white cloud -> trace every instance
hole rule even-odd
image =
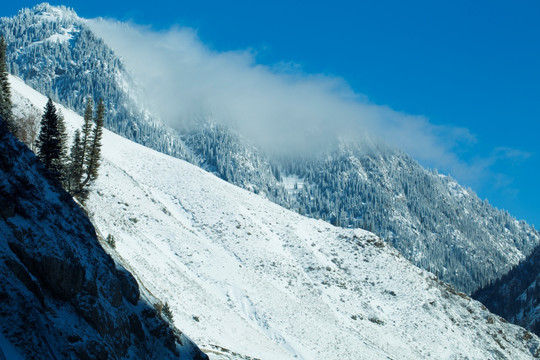
[[[424,164],[450,173],[455,177],[470,184],[487,170],[486,162],[479,161],[474,164],[468,164],[456,155],[456,149],[474,143],[474,136],[466,129],[432,124],[424,117],[401,113],[384,106],[372,104],[362,95],[355,93],[342,78],[302,73],[295,64],[282,63],[272,67],[257,64],[254,53],[248,50],[221,52],[213,51],[199,40],[194,30],[187,28],[173,28],[167,31],[156,31],[137,25],[99,19],[90,21],[92,27],[123,59],[145,89],[147,98],[164,121],[172,126],[180,126],[203,116],[211,116],[217,121],[233,124],[269,151],[315,151],[327,142],[339,136],[349,139],[361,138],[366,134],[371,134],[403,150]]]

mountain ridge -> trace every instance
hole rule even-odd
[[[28,23],[37,12],[54,12],[51,5],[40,5],[34,10],[24,10],[17,17],[1,19],[0,26],[10,44],[10,61],[27,83],[34,84],[27,76],[35,70],[35,86],[41,91],[57,94],[64,104],[72,105],[81,113],[85,94],[108,97],[110,104],[120,103],[120,109],[109,117],[106,127],[133,140],[163,152],[189,161],[213,172],[229,182],[265,196],[278,204],[306,215],[346,227],[362,227],[373,231],[390,242],[414,263],[433,272],[467,294],[499,278],[540,244],[540,237],[532,227],[495,208],[458,184],[452,179],[422,168],[414,159],[388,145],[362,143],[321,150],[320,156],[310,159],[295,157],[288,159],[274,159],[242,136],[241,131],[208,121],[189,129],[167,129],[150,112],[142,99],[128,96],[141,93],[126,66],[112,50],[88,28],[82,31],[86,39],[77,45],[79,38],[63,42],[49,41],[30,46],[34,42],[61,36],[71,23],[60,18],[56,23],[35,30]],[[288,189],[283,178],[297,178],[303,181],[302,189]],[[121,74],[122,82],[110,74]],[[80,58],[90,60],[80,63],[73,61]],[[144,110],[133,112],[128,108]]]
[[[30,9],[26,8],[19,11],[17,15],[11,18],[4,17],[0,19],[0,27],[8,45],[7,54],[7,65],[12,73],[22,78],[34,88],[82,114],[84,110],[86,98],[90,96],[95,100],[104,98],[108,111],[105,126],[118,133],[163,152],[183,157],[190,157],[180,140],[174,137],[158,118],[152,115],[140,100],[142,96],[131,75],[123,63],[105,43],[91,31],[86,20],[78,17],[74,10],[61,6],[52,6],[47,3],[41,3]]]

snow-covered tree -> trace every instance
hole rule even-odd
[[[14,116],[14,120],[17,125],[16,135],[18,139],[22,141],[28,147],[35,152],[37,151],[35,146],[40,127],[40,112],[34,107],[23,109],[19,109],[18,114]]]

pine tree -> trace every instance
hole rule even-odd
[[[62,117],[59,118],[55,107],[50,97],[44,109],[44,112],[41,119],[41,127],[36,146],[38,152],[37,155],[40,160],[51,173],[58,178],[61,179],[64,172],[64,168],[65,150],[62,145],[65,143],[65,139],[60,131],[64,125],[58,123],[63,121]]]
[[[14,123],[12,111],[11,93],[8,75],[6,59],[6,53],[7,45],[4,37],[0,37],[0,117],[9,130],[13,133],[16,133],[17,128],[15,123]]]
[[[105,113],[105,108],[104,103],[102,99],[100,99],[97,109],[94,128],[93,128],[89,143],[89,149],[87,157],[85,158],[86,172],[86,177],[84,181],[81,186],[82,187],[86,186],[89,182],[95,180],[98,176],[98,170],[100,165],[101,153],[101,141],[103,130],[104,119]]]
[[[81,164],[83,159],[83,150],[81,136],[81,131],[78,129],[75,131],[73,144],[70,151],[69,162],[68,180],[67,185],[67,190],[73,195],[77,196],[78,191],[79,191],[83,175]]]
[[[57,124],[59,136],[60,144],[61,151],[59,159],[57,161],[61,172],[60,175],[60,179],[63,183],[65,188],[67,189],[67,184],[66,182],[69,175],[69,168],[68,164],[69,162],[69,158],[67,152],[67,140],[68,142],[67,132],[65,124],[65,119],[62,112],[58,108],[57,113]]]
[[[166,301],[162,309],[162,313],[170,322],[174,322],[174,319],[173,314],[168,303]]]
[[[80,163],[81,173],[83,173],[90,147],[89,145],[92,131],[93,123],[92,124],[93,116],[93,102],[91,97],[88,97],[86,106],[84,114],[84,121],[82,129],[82,144],[81,142],[82,150],[82,157]]]
[[[60,136],[61,145],[63,150],[63,154],[64,158],[66,157],[67,139],[67,132],[65,124],[65,119],[63,114],[61,110],[57,108],[58,128]]]

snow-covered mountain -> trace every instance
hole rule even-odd
[[[462,291],[469,293],[503,275],[528,254],[539,244],[539,234],[524,221],[518,221],[507,212],[496,209],[486,200],[481,200],[472,190],[462,187],[452,178],[424,168],[408,155],[390,146],[366,139],[360,144],[342,144],[336,149],[323,156],[302,162],[289,161],[285,174],[294,174],[302,183],[302,189],[298,190],[292,202],[292,209],[300,208],[311,216],[324,218],[342,226],[359,225],[374,232],[392,244],[407,258],[417,265],[432,272]]]
[[[257,193],[262,193],[276,203],[310,217],[322,219],[341,227],[360,227],[374,232],[389,242],[416,265],[433,272],[462,291],[468,293],[493,281],[507,272],[534,249],[540,242],[539,232],[523,221],[518,221],[507,212],[495,208],[486,200],[482,200],[471,190],[461,186],[452,178],[424,168],[416,161],[402,151],[368,137],[357,143],[339,143],[334,147],[309,156],[272,159],[233,131],[222,126],[208,124],[191,132],[184,141],[199,157],[199,165],[232,183]]]
[[[413,265],[390,246],[371,233],[358,229],[337,228],[321,220],[309,219],[279,206],[262,197],[234,186],[187,162],[153,151],[105,130],[101,171],[87,203],[88,212],[102,235],[114,235],[116,246],[108,251],[134,273],[142,288],[170,305],[176,322],[214,359],[416,359],[420,358],[469,359],[529,359],[540,354],[539,338],[489,312],[483,305],[439,280],[432,274]],[[15,102],[21,106],[43,107],[47,100],[15,78],[11,78]],[[69,109],[62,109],[71,131],[82,124],[82,119]]]
[[[141,293],[134,277],[108,255],[99,244],[94,227],[82,210],[60,186],[56,181],[52,180],[31,151],[4,130],[0,128],[0,359],[152,359],[202,359],[207,358],[186,336],[170,327]]]
[[[234,184],[263,195],[278,204],[310,217],[323,219],[336,225],[369,229],[391,243],[408,259],[417,265],[433,272],[462,291],[469,293],[495,280],[507,272],[534,249],[540,242],[540,235],[527,224],[479,199],[472,190],[463,188],[452,178],[423,168],[414,159],[393,147],[364,139],[357,144],[339,144],[307,158],[291,157],[285,159],[268,156],[234,129],[209,122],[174,133],[164,127],[141,98],[141,91],[121,59],[99,38],[93,33],[84,19],[78,18],[71,9],[42,4],[30,9],[22,10],[16,17],[0,19],[0,32],[6,36],[11,69],[40,91],[53,94],[63,103],[71,106],[81,113],[83,109],[82,99],[87,95],[107,98],[111,112],[106,124],[109,129],[152,148],[190,161]]]
[[[84,112],[85,100],[89,95],[95,100],[103,98],[109,111],[106,121],[106,127],[131,139],[163,152],[186,158],[186,150],[180,140],[171,135],[159,119],[150,113],[142,100],[142,93],[119,57],[98,37],[88,27],[86,20],[79,18],[73,10],[62,6],[52,6],[44,2],[30,9],[22,9],[14,18],[0,18],[0,32],[5,38],[8,45],[7,54],[7,62],[11,72],[19,76],[34,88],[80,113]]]

